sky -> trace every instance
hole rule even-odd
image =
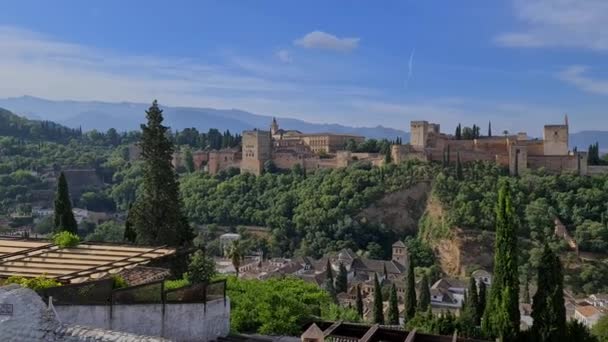
[[[241,109],[259,114],[296,118],[312,122],[338,123],[354,126],[383,126],[409,130],[409,120],[425,120],[440,123],[443,131],[451,132],[458,123],[485,127],[490,120],[495,131],[524,132],[539,136],[545,123],[561,123],[567,112],[572,131],[608,129],[608,23],[608,0],[483,0],[449,1],[438,0],[368,1],[327,0],[287,1],[280,0],[238,1],[228,0],[206,1],[107,0],[103,1],[57,0],[9,0],[0,2],[0,98],[28,95],[54,99],[149,102],[155,99],[166,105]]]

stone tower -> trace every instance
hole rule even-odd
[[[410,143],[413,147],[424,148],[426,145],[426,140],[428,132],[429,127],[429,123],[426,121],[412,121],[410,129]]]
[[[568,119],[567,114],[564,119],[564,123],[560,125],[545,125],[544,128],[543,137],[544,155],[567,155],[569,150],[569,130]]]
[[[241,173],[252,173],[256,175],[262,174],[265,162],[271,159],[272,141],[270,132],[266,131],[255,130],[251,131],[244,131],[242,137],[242,152]]]
[[[402,265],[405,266],[407,262],[408,253],[407,252],[407,248],[405,244],[401,241],[396,241],[392,246],[392,261],[393,261]]]
[[[272,123],[271,126],[271,135],[273,136],[277,135],[279,130],[279,126],[277,122],[276,118],[273,117]]]

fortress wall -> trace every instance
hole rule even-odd
[[[544,154],[544,142],[541,140],[534,140],[530,141],[526,141],[527,151],[528,149],[528,155],[539,156],[543,156]]]
[[[299,164],[304,166],[304,160],[303,156],[299,154],[289,153],[274,153],[272,159],[273,161],[278,168],[283,169],[291,169],[294,165]]]
[[[476,151],[482,151],[494,154],[506,154],[508,150],[508,145],[507,140],[503,137],[499,138],[492,138],[476,139],[474,147]]]
[[[553,172],[560,172],[565,171],[576,172],[578,168],[577,156],[573,155],[563,156],[532,156],[528,155],[528,167],[534,169],[540,168],[544,168],[548,171]]]

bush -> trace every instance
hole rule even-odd
[[[203,283],[208,282],[215,276],[216,272],[215,265],[215,261],[211,258],[204,254],[201,250],[198,250],[192,255],[190,263],[188,266],[188,278],[191,283]]]
[[[118,275],[114,275],[112,276],[113,282],[113,289],[116,289],[128,287],[128,283],[126,281],[122,276]]]
[[[170,280],[166,280],[164,283],[164,287],[166,291],[180,288],[185,287],[190,285],[190,281],[188,280],[188,276],[185,272],[182,279]]]
[[[53,236],[53,243],[57,245],[61,248],[65,248],[77,246],[80,242],[80,238],[75,234],[71,233],[67,231],[63,231],[58,233]]]
[[[28,278],[16,276],[12,276],[7,279],[4,284],[17,284],[21,286],[29,288],[35,291],[48,288],[53,287],[61,286],[61,283],[53,279],[47,278],[43,275],[35,278]]]

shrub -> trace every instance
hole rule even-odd
[[[80,238],[75,234],[71,233],[67,231],[63,231],[58,233],[53,236],[53,242],[61,248],[65,248],[77,246],[80,242]]]
[[[204,283],[209,281],[215,276],[216,272],[215,265],[215,261],[211,258],[204,254],[201,250],[197,250],[191,257],[190,263],[188,267],[188,278],[191,283]]]
[[[128,285],[126,281],[122,276],[118,275],[114,275],[112,276],[113,282],[113,289],[116,289],[128,287]]]
[[[35,278],[28,278],[16,276],[12,276],[8,278],[5,282],[5,284],[17,284],[21,286],[29,288],[35,291],[48,288],[53,287],[61,286],[61,283],[53,279],[47,278],[43,275]]]
[[[185,272],[182,279],[171,280],[167,280],[164,282],[164,286],[165,290],[171,290],[180,288],[185,287],[190,285],[190,281],[188,280],[188,276]]]

